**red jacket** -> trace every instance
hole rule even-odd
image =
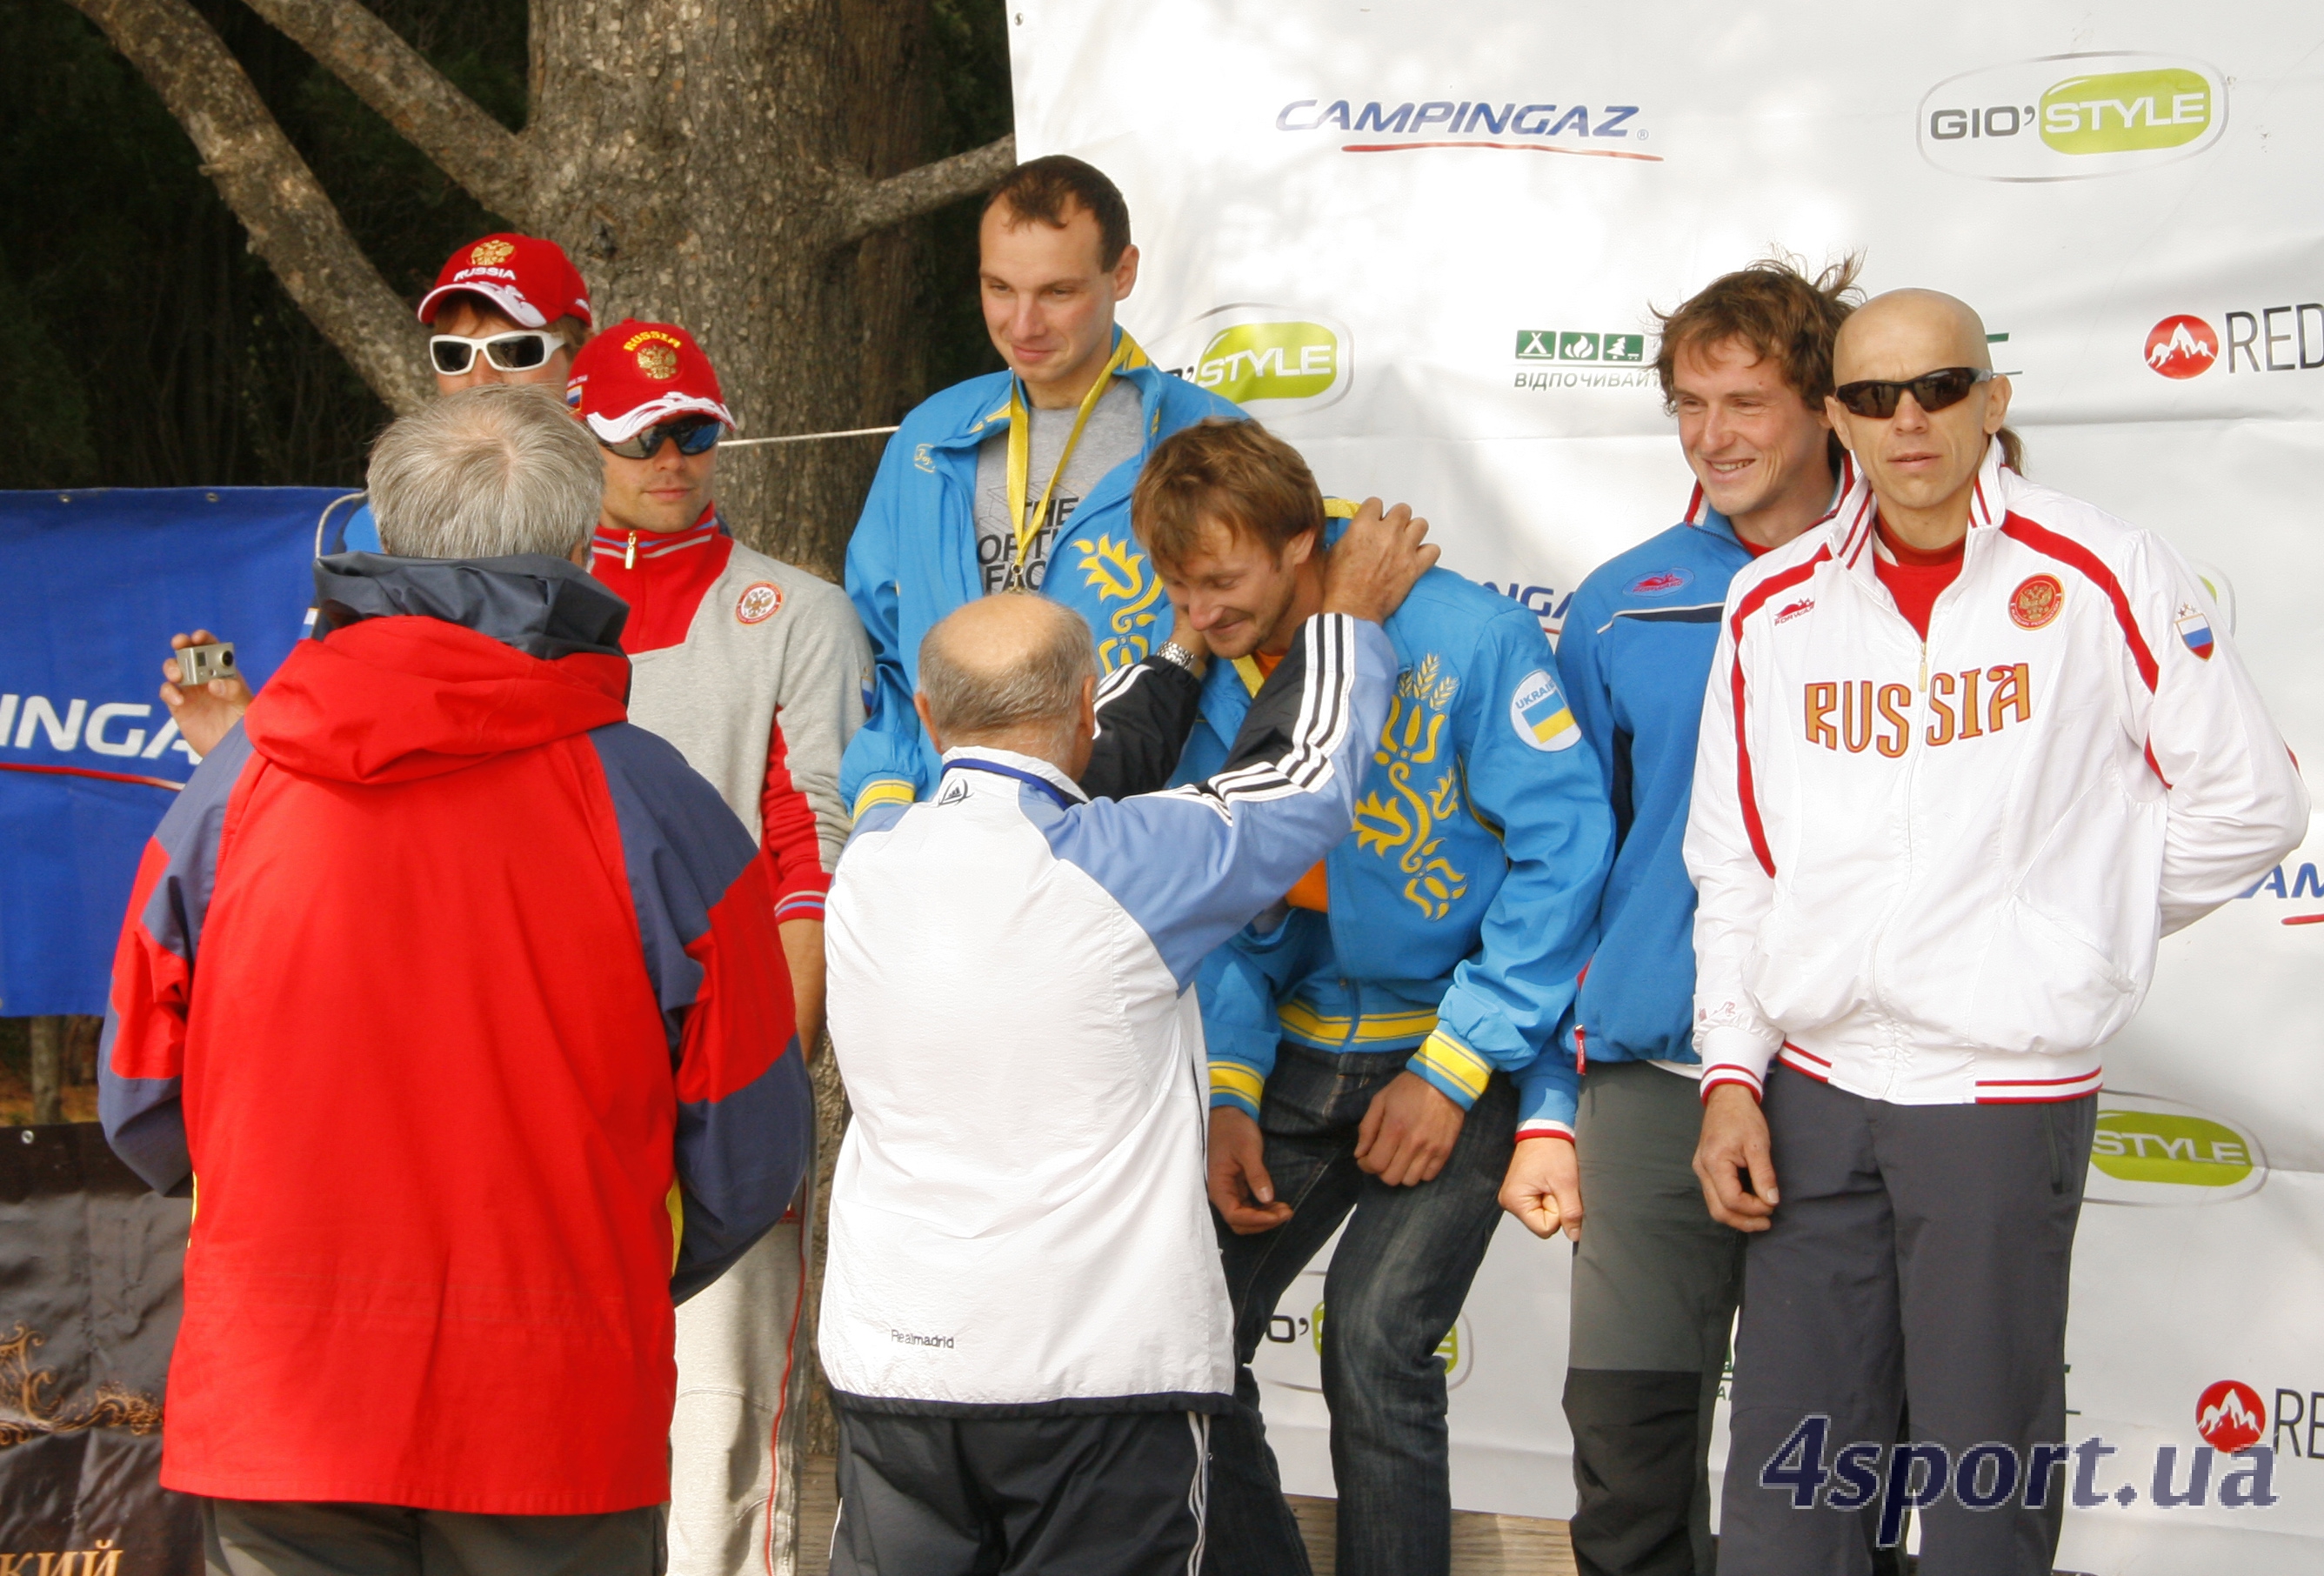
[[[164,818],[143,862],[118,952],[102,1066],[101,1112],[117,1151],[161,1190],[199,1179],[180,1330],[168,1387],[163,1484],[220,1498],[384,1503],[477,1513],[567,1514],[623,1510],[667,1498],[666,1441],[674,1390],[672,1299],[704,1286],[779,1217],[805,1165],[812,1112],[763,864],[726,806],[666,743],[625,723],[618,601],[571,567],[539,558],[318,568],[327,638],[301,644]]]

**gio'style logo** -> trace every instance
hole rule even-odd
[[[1332,317],[1295,308],[1244,302],[1215,309],[1156,339],[1150,352],[1157,364],[1264,419],[1327,406],[1345,396],[1353,378],[1352,336],[1345,324]]]
[[[2227,1203],[2255,1192],[2264,1183],[2267,1161],[2255,1136],[2237,1125],[2169,1100],[2106,1090],[2100,1095],[2085,1197],[2092,1203],[2176,1205]]]
[[[2205,63],[2177,56],[2113,52],[2052,56],[1987,68],[1946,79],[1925,95],[1916,111],[1918,144],[1924,159],[1942,171],[1972,178],[2009,181],[2064,180],[2126,173],[2196,155],[2216,143],[2227,120],[2225,75]]]

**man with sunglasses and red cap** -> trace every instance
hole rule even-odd
[[[448,258],[416,311],[420,323],[430,326],[429,355],[439,394],[489,383],[529,383],[562,388],[594,322],[586,285],[563,249],[551,239],[498,232],[461,246]],[[161,698],[191,749],[206,755],[245,711],[253,696],[240,675],[191,689],[181,688],[180,666],[174,658],[165,660]],[[347,513],[326,514],[318,557],[343,551],[382,552],[377,526],[367,501]],[[200,630],[171,637],[174,650],[208,643],[217,637]]]
[[[2150,982],[2158,941],[2238,894],[2302,840],[2310,806],[2298,770],[2192,569],[2161,539],[2021,475],[2006,437],[2009,381],[1991,372],[1983,325],[1965,303],[1930,290],[1878,296],[1839,328],[1828,413],[1860,474],[1829,520],[1740,569],[1729,590],[1702,726],[1684,857],[1697,887],[1695,1033],[1704,1107],[1695,1168],[1713,1218],[1748,1234],[1719,1561],[1721,1576],[1859,1571],[1919,1508],[1923,1576],[2039,1576],[2051,1571],[2067,1493],[2063,1362],[2070,1254],[2094,1131],[2102,1045],[2131,1018]],[[1895,1442],[1907,1392],[1911,1442]]]
[[[561,246],[549,239],[498,232],[462,246],[447,260],[433,288],[420,300],[416,316],[431,329],[429,356],[439,394],[493,382],[561,386],[595,323],[586,283]],[[326,550],[381,551],[376,526],[367,502],[349,518],[337,542],[325,542]]]
[[[594,337],[573,360],[567,400],[604,452],[605,485],[588,567],[631,606],[621,641],[632,665],[631,720],[669,741],[717,789],[761,845],[798,1009],[801,1046],[813,1046],[823,1018],[823,900],[849,823],[837,794],[841,753],[862,718],[862,689],[871,654],[853,606],[839,587],[735,542],[713,502],[718,444],[735,426],[712,362],[684,327],[629,319]],[[788,1548],[797,1507],[797,1442],[807,1365],[798,1359],[806,1250],[798,1210],[680,1312],[678,1329],[678,1390],[672,1428],[671,1571],[680,1576],[735,1576],[759,1569],[765,1547]]]

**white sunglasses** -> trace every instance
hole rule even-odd
[[[479,338],[444,334],[432,335],[429,344],[432,364],[438,373],[450,377],[468,373],[480,349],[493,366],[505,372],[524,372],[542,368],[564,344],[561,336],[549,328],[509,330]]]

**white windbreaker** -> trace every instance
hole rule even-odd
[[[2149,985],[2157,942],[2248,887],[2305,836],[2310,804],[2298,770],[2192,570],[2160,539],[2002,467],[1993,443],[1980,471],[1959,577],[1936,598],[1924,644],[1875,575],[1875,500],[1858,478],[1825,522],[1743,569],[1732,582],[1705,703],[1685,858],[1699,891],[1695,1045],[1705,1064],[1704,1091],[1730,1081],[1759,1092],[1771,1060],[1859,1095],[1905,1104],[2070,1100],[2101,1086],[2099,1047],[2135,1012]]]
[[[1020,1415],[1144,1409],[1224,1410],[1233,1389],[1231,1313],[1205,1193],[1206,1057],[1192,983],[1201,959],[1274,901],[1346,832],[1397,667],[1381,627],[1327,613],[1314,618],[1254,704],[1227,768],[1202,783],[1162,793],[1092,801],[1049,763],[1003,751],[954,748],[932,798],[866,806],[839,865],[827,909],[830,1030],[854,1115],[836,1165],[819,1340],[825,1373],[843,1404],[858,1409],[943,1415]]]

